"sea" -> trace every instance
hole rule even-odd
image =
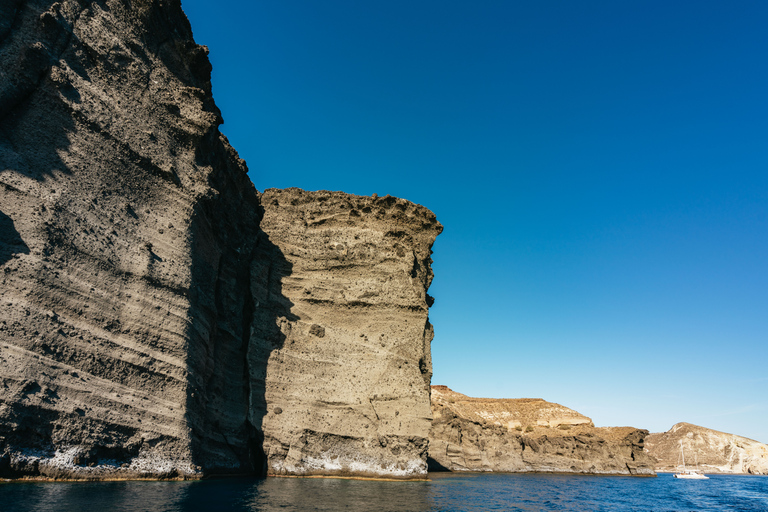
[[[670,474],[661,474],[655,478],[564,475],[482,473],[431,473],[429,481],[405,482],[302,478],[226,479],[185,482],[166,482],[32,483],[14,482],[0,483],[0,512],[40,511],[155,512],[220,511],[402,511],[407,512],[450,511],[768,511],[768,476],[711,475],[709,480],[677,480]]]

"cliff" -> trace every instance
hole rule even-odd
[[[254,395],[264,394],[267,407],[251,407],[252,423],[263,423],[269,474],[353,474],[402,478],[423,477],[426,473],[426,452],[431,419],[429,403],[432,328],[427,317],[432,300],[426,292],[432,280],[431,247],[442,228],[430,210],[394,197],[362,197],[336,192],[269,189],[261,196],[265,211],[259,245],[262,252],[277,251],[286,259],[283,263],[268,255],[254,261],[252,283],[257,312],[249,356],[254,370],[251,374]]]
[[[178,0],[14,0],[0,3],[0,476],[90,479],[121,478],[195,478],[218,473],[251,473],[270,472],[422,476],[430,414],[428,398],[431,328],[427,320],[430,245],[441,228],[428,210],[395,198],[361,198],[337,193],[267,192],[263,203],[247,176],[247,167],[217,128],[223,122],[212,98],[207,48],[196,45]],[[259,225],[267,207],[263,232]]]
[[[768,474],[768,445],[743,437],[725,433],[687,423],[677,423],[668,432],[651,434],[646,438],[645,451],[657,461],[657,471],[673,472],[681,462],[681,441],[682,443],[687,465],[697,464],[700,469],[707,473],[730,473],[764,475]]]
[[[590,419],[568,408],[539,399],[491,399],[467,397],[444,386],[432,386],[432,411],[434,417],[429,446],[430,470],[443,471],[553,472],[558,473],[613,474],[655,476],[653,461],[643,451],[644,439],[648,432],[630,427],[595,427]]]
[[[178,1],[74,1],[19,0],[2,3],[0,41],[0,249],[0,467],[7,475],[40,474],[51,477],[196,477],[204,466],[209,471],[250,470],[250,434],[245,404],[248,391],[244,365],[248,336],[248,271],[262,209],[244,164],[218,130],[222,118],[212,99],[207,49],[194,43],[191,30]]]

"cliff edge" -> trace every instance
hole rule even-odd
[[[630,427],[595,427],[589,418],[561,405],[538,399],[498,399],[474,398],[455,392],[444,386],[432,386],[432,408],[434,419],[430,435],[429,454],[431,471],[482,471],[571,473],[655,476],[653,461],[643,451],[644,439],[648,432]]]

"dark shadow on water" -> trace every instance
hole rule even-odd
[[[431,510],[429,482],[388,482],[330,479],[304,479],[270,478],[266,479],[222,479],[197,482],[136,482],[0,484],[0,501],[3,505],[3,512],[61,511],[86,510],[132,512],[146,511],[171,512],[258,512],[286,511],[422,512]]]
[[[654,479],[611,476],[581,477],[576,475],[511,474],[499,473],[442,473],[422,482],[392,482],[328,479],[271,478],[265,479],[224,479],[195,482],[0,483],[0,502],[3,512],[70,512],[76,510],[135,512],[143,511],[184,512],[215,511],[219,512],[326,511],[384,512],[469,511],[505,510],[530,511],[638,511],[651,510],[665,512],[684,510],[768,510],[768,477],[716,475],[706,482],[681,482],[666,474]]]
[[[391,511],[418,512],[431,510],[429,495],[430,482],[392,482],[327,479],[270,478],[261,482],[252,495],[248,498],[246,510],[258,511],[289,510],[302,511],[309,510],[332,511],[338,510],[349,511]]]

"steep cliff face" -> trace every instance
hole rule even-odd
[[[362,197],[336,192],[268,189],[261,197],[265,209],[258,256],[254,261],[252,286],[256,313],[249,351],[252,397],[264,397],[263,403],[251,403],[251,424],[262,426],[269,474],[343,474],[412,478],[425,476],[427,441],[430,424],[429,387],[431,376],[430,342],[433,336],[427,313],[433,299],[426,293],[432,279],[431,247],[442,228],[430,210],[394,197]],[[283,254],[283,262],[272,254]]]
[[[657,471],[674,471],[681,462],[681,441],[687,465],[697,464],[700,469],[707,473],[726,473],[768,475],[768,445],[743,437],[725,433],[687,423],[677,423],[668,432],[651,434],[646,438],[645,451],[657,461]]]
[[[642,450],[647,431],[628,427],[610,427],[596,428],[590,419],[568,408],[539,399],[489,399],[468,397],[442,386],[432,386],[432,409],[434,417],[429,446],[430,470],[445,471],[555,472],[596,474],[655,475],[653,462]]]
[[[207,49],[196,45],[178,0],[15,0],[0,3],[0,375],[0,474],[15,476],[30,474],[75,478],[200,476],[201,471],[249,471],[258,463],[257,434],[247,420],[249,389],[246,362],[251,316],[249,273],[261,210],[245,166],[217,129],[222,119],[212,100]]]
[[[331,192],[267,191],[262,200],[268,211],[263,232],[258,228],[265,210],[241,160],[218,130],[222,120],[212,98],[207,50],[195,44],[178,0],[14,0],[0,5],[0,477],[99,478],[195,478],[214,473],[346,474],[411,478],[425,475],[427,438],[431,417],[429,403],[431,325],[428,320],[431,246],[442,227],[427,209],[393,197],[366,198]]]

